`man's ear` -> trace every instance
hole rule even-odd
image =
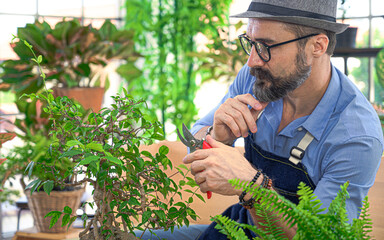
[[[326,53],[327,48],[329,43],[329,41],[328,37],[324,34],[321,34],[314,36],[313,47],[313,56],[315,57],[319,57]]]

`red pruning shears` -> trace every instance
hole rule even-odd
[[[190,148],[190,152],[193,152],[199,149],[208,149],[213,148],[203,139],[199,140],[195,138],[185,125],[183,122],[182,127],[182,129],[184,137],[180,134],[179,130],[177,128],[177,132],[178,136],[183,144]],[[212,195],[212,193],[211,191],[207,191],[207,198],[210,199]]]

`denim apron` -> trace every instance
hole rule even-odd
[[[297,194],[298,186],[300,182],[303,182],[313,190],[315,185],[309,176],[304,165],[301,162],[307,147],[313,139],[313,137],[308,131],[299,143],[299,144],[291,149],[290,156],[289,158],[281,157],[269,152],[265,151],[258,146],[254,144],[253,134],[250,134],[245,140],[245,156],[248,161],[252,163],[257,169],[261,169],[263,173],[272,179],[273,187],[278,193],[297,205],[299,201]],[[222,215],[226,216],[239,223],[244,223],[254,225],[250,213],[243,207],[239,204],[234,204],[223,212]],[[228,238],[213,227],[217,224],[213,222],[209,226],[206,231],[197,238],[199,240],[224,240]],[[249,240],[257,236],[255,234],[247,229],[243,229]]]

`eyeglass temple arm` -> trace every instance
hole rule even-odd
[[[301,37],[287,41],[283,42],[268,46],[268,48],[276,47],[282,45],[297,41],[310,37],[315,36],[320,34],[318,33],[314,34],[312,34]]]

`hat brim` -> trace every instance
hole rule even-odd
[[[334,32],[338,34],[344,32],[349,26],[348,24],[326,21],[327,20],[314,19],[305,17],[293,16],[275,16],[258,12],[251,11],[247,11],[242,13],[230,16],[230,17],[237,18],[261,18],[265,19],[278,21],[290,23],[307,26],[322,29],[328,30]]]

